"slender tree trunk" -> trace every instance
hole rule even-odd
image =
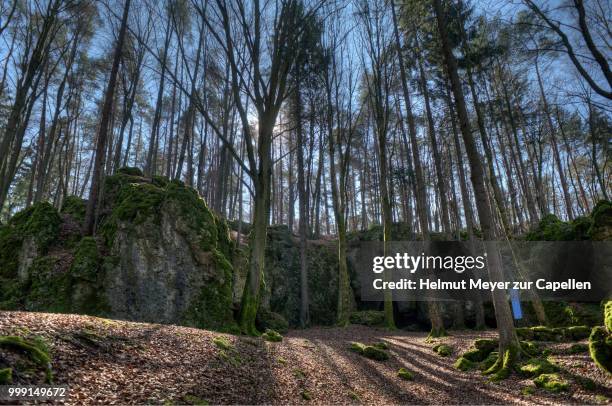
[[[101,185],[103,178],[103,170],[104,154],[106,150],[106,144],[108,137],[111,111],[112,111],[115,90],[119,65],[124,44],[125,36],[127,28],[127,22],[131,0],[125,0],[123,13],[119,35],[113,58],[113,62],[105,95],[101,115],[100,125],[97,140],[94,166],[92,179],[84,225],[84,234],[88,235],[92,235],[95,227],[96,213]]]
[[[476,203],[479,214],[487,254],[488,270],[491,281],[499,282],[504,280],[501,256],[495,242],[497,238],[493,224],[493,217],[490,207],[487,202],[487,195],[482,164],[471,129],[464,96],[458,72],[457,65],[448,37],[446,16],[440,0],[433,0],[438,30],[440,37],[446,70],[450,80],[459,119],[460,127],[471,168],[471,177],[476,197]],[[495,289],[492,294],[499,334],[499,357],[495,365],[487,372],[497,372],[497,378],[503,378],[511,372],[512,364],[520,351],[520,345],[514,327],[511,311],[504,292]]]

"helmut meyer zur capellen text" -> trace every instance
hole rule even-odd
[[[385,280],[381,278],[374,278],[372,283],[375,290],[485,290],[489,291],[514,289],[519,290],[546,290],[554,292],[565,290],[591,290],[591,282],[568,279],[564,281],[551,281],[541,278],[531,281],[490,281],[479,278],[473,278],[449,281],[438,278],[420,278],[415,279],[403,278],[396,280]],[[381,274],[387,270],[396,270],[413,275],[420,270],[443,271],[453,271],[460,275],[467,270],[485,270],[487,254],[485,253],[479,256],[441,256],[420,254],[415,256],[407,253],[398,253],[392,256],[377,256],[373,257],[372,271],[376,274]]]

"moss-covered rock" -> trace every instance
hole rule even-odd
[[[414,379],[414,374],[410,371],[403,367],[399,369],[397,373],[397,376],[404,380],[408,380],[410,381]]]
[[[572,326],[565,328],[565,338],[577,341],[585,339],[589,337],[591,329],[585,325],[583,326]]]
[[[385,321],[384,311],[368,310],[362,311],[356,311],[351,314],[349,320],[351,324],[356,324],[370,326],[383,326]]]
[[[383,350],[373,346],[366,346],[363,350],[363,354],[361,354],[367,358],[373,359],[379,361],[388,360],[389,356],[387,352]]]
[[[439,355],[443,357],[447,357],[453,353],[453,349],[451,346],[444,344],[438,344],[433,347],[433,351],[437,353]]]
[[[267,329],[262,335],[261,337],[266,341],[275,342],[281,342],[283,338],[281,334],[280,334],[276,331],[271,329]]]
[[[219,349],[226,350],[233,350],[234,346],[226,337],[222,336],[218,336],[212,339],[214,345],[215,344]]]
[[[463,356],[462,356],[458,358],[454,364],[454,367],[459,370],[464,371],[471,370],[469,369],[474,369],[477,365],[478,364],[474,362]]]
[[[105,292],[111,314],[126,319],[172,323],[229,331],[235,331],[232,309],[232,295],[233,267],[231,263],[232,248],[227,226],[213,214],[195,190],[185,186],[182,182],[171,181],[164,185],[151,183],[142,177],[120,173],[106,178],[105,187],[106,191],[100,229],[110,253],[103,266]]]
[[[589,230],[590,239],[594,240],[603,241],[612,240],[612,202],[603,200],[597,203],[591,214],[592,224]]]
[[[558,393],[556,392],[567,391],[569,388],[569,383],[565,380],[558,374],[554,373],[548,374],[542,374],[535,378],[534,381],[535,385],[548,391]]]
[[[365,344],[358,342],[351,342],[349,346],[349,349],[354,352],[356,352],[360,354],[363,354],[364,351],[366,346]]]
[[[265,258],[265,286],[261,303],[270,310],[283,316],[291,326],[299,326],[300,300],[300,273],[298,240],[285,225],[276,225],[268,228]],[[332,325],[336,323],[337,294],[338,278],[338,260],[334,243],[326,241],[307,241],[307,256],[309,299],[309,310],[311,323],[317,325]]]
[[[609,374],[612,374],[612,334],[608,333],[605,327],[600,326],[593,328],[589,338],[589,348],[591,357],[597,366]]]
[[[142,170],[136,167],[122,167],[117,170],[118,173],[127,175],[132,176],[138,176],[142,177],[144,175],[143,174]]]
[[[256,326],[259,331],[265,331],[269,329],[277,331],[282,334],[288,333],[289,325],[286,319],[280,314],[269,310],[262,307],[261,306],[258,310],[256,318]]]
[[[609,333],[612,333],[612,300],[608,300],[604,302],[604,324],[607,329]]]
[[[62,214],[71,216],[73,219],[81,223],[84,221],[86,213],[86,200],[82,199],[77,196],[67,196],[64,200],[60,212]]]
[[[372,346],[382,350],[386,350],[389,349],[388,343],[380,341],[382,342],[377,342],[373,344],[372,345]]]
[[[558,367],[552,363],[548,360],[543,358],[531,358],[525,362],[520,365],[518,369],[521,374],[528,377],[536,377],[542,374],[549,374],[558,371]]]

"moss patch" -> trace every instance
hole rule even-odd
[[[397,376],[404,380],[408,380],[410,381],[414,379],[414,374],[403,367],[399,369],[397,373]]]
[[[591,357],[597,366],[612,375],[612,334],[609,334],[604,327],[594,327],[589,338],[589,348]]]
[[[267,329],[262,335],[261,337],[266,341],[275,342],[281,342],[283,338],[281,334],[280,334],[274,330],[270,329]]]
[[[12,368],[2,368],[4,369],[0,369],[0,385],[6,385],[12,383]]]
[[[439,355],[443,357],[447,357],[453,353],[453,349],[452,347],[445,344],[438,344],[433,347],[433,351],[437,353]]]
[[[17,336],[0,336],[0,347],[15,351],[24,355],[36,366],[45,371],[45,379],[49,384],[52,380],[51,359],[47,345],[42,338],[32,339],[27,339]]]
[[[219,348],[223,350],[232,350],[234,349],[234,345],[225,337],[221,336],[218,336],[212,339],[213,343]]]
[[[477,364],[463,356],[462,356],[458,358],[454,364],[454,367],[459,370],[463,371],[467,371],[475,368]]]
[[[542,374],[535,378],[534,381],[535,385],[548,391],[557,393],[563,391],[567,391],[569,388],[569,383],[562,378],[556,373],[551,373],[549,374]]]
[[[546,359],[538,358],[532,358],[519,366],[519,372],[523,375],[529,377],[536,377],[542,374],[549,374],[558,371],[558,367]]]
[[[60,212],[71,217],[75,220],[81,223],[84,221],[86,213],[86,200],[82,199],[77,196],[67,196],[64,200]]]
[[[370,346],[366,346],[363,351],[363,357],[364,355],[367,359],[368,358],[379,361],[388,360],[389,356],[387,352],[376,347]]]
[[[370,326],[383,326],[385,320],[384,311],[367,310],[365,311],[359,311],[353,312],[350,316],[349,320],[351,324],[356,324]]]

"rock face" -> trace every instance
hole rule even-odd
[[[123,171],[106,179],[104,200],[101,206],[98,231],[95,237],[61,238],[62,219],[52,206],[43,203],[15,216],[9,224],[0,228],[0,264],[2,284],[0,291],[0,309],[16,308],[101,315],[121,319],[179,324],[226,330],[234,329],[232,306],[232,246],[226,225],[213,214],[195,191],[179,182],[169,182],[163,178],[145,179],[137,171]],[[65,221],[79,221],[73,213],[81,213],[79,202],[71,198]]]

